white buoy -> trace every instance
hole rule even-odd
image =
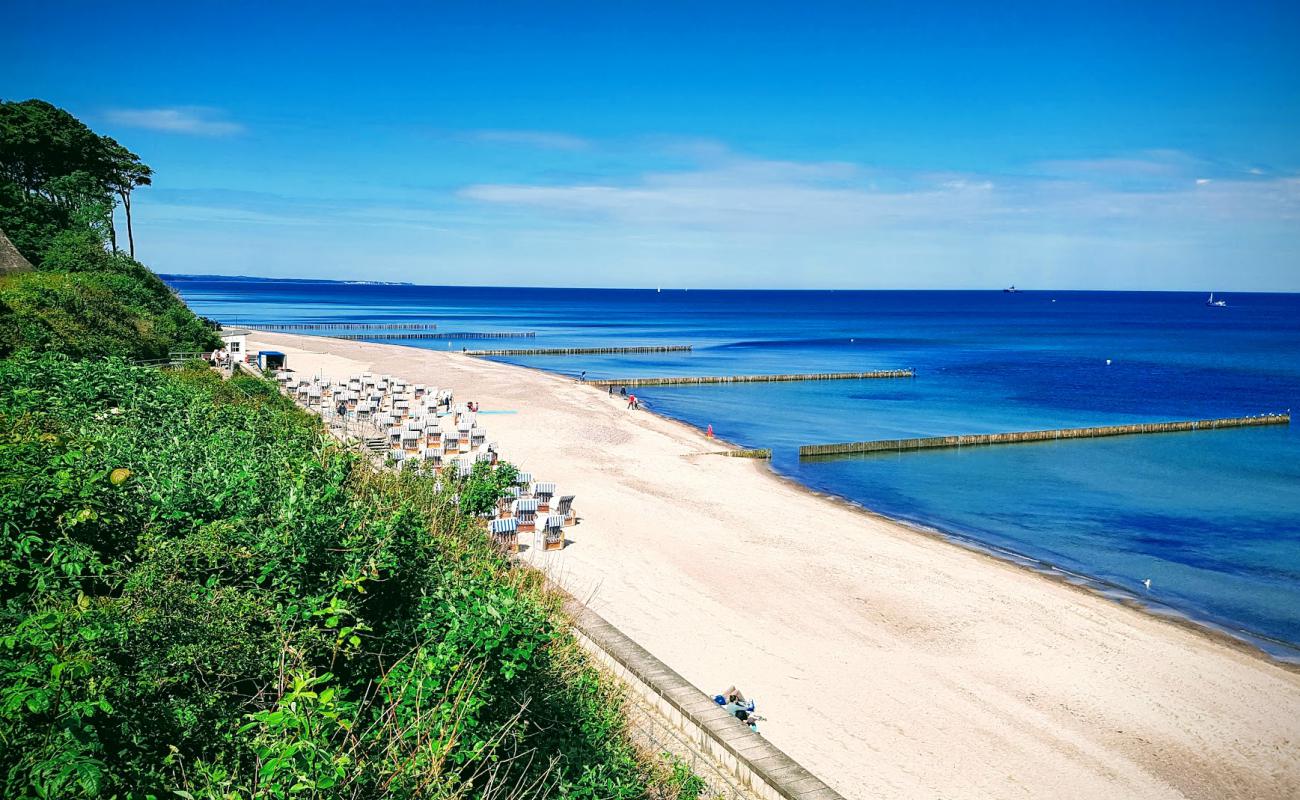
[[[1110,365],[1112,364],[1112,360],[1110,359],[1106,359],[1106,365]]]

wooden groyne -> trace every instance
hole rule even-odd
[[[388,340],[421,339],[427,340],[476,339],[531,338],[536,337],[536,332],[397,332],[391,333],[381,332],[366,334],[331,334],[331,338],[347,340],[364,340],[383,339]]]
[[[253,324],[248,327],[260,330],[273,331],[343,330],[402,330],[407,331],[436,329],[437,325],[433,323],[361,323],[325,322],[323,323],[271,323]]]
[[[609,379],[589,380],[588,383],[599,386],[644,387],[678,385],[719,384],[734,383],[816,381],[896,378],[914,378],[914,371],[901,369],[860,372],[718,376],[649,377],[645,378]]]
[[[682,352],[693,350],[691,345],[666,345],[659,346],[610,347],[598,348],[557,348],[478,350],[467,350],[464,354],[478,357],[511,356],[579,355],[594,354],[620,354]]]
[[[773,451],[769,448],[761,448],[757,449],[737,449],[722,451],[718,454],[739,458],[747,458],[765,460],[771,460]]]
[[[1223,428],[1290,424],[1290,413],[1243,417],[1121,425],[1017,432],[883,440],[800,446],[799,457],[888,452],[1044,441],[1219,429]]]

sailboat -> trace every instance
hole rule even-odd
[[[1020,291],[1014,286],[1016,285],[1012,285],[1002,290],[1006,293],[1017,293]]]
[[[1218,300],[1215,300],[1213,291],[1205,302],[1206,307],[1227,307],[1227,301],[1222,299]]]

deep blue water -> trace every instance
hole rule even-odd
[[[228,322],[436,320],[440,331],[536,330],[537,339],[401,342],[435,348],[693,344],[691,354],[513,358],[515,363],[588,377],[852,371],[912,366],[916,379],[679,387],[636,390],[649,407],[747,446],[774,448],[773,468],[819,490],[842,496],[878,512],[1090,577],[1113,589],[1232,631],[1253,634],[1274,655],[1297,658],[1300,641],[1300,435],[1294,427],[1272,427],[799,461],[797,446],[812,443],[1257,414],[1300,407],[1300,295],[1239,294],[1223,309],[1206,308],[1200,293],[981,292],[748,292],[463,288],[178,279],[171,281],[198,312]]]

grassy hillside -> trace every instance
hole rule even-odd
[[[381,474],[334,445],[317,424],[263,382],[242,377],[225,383],[205,369],[168,373],[109,360],[81,361],[50,354],[0,361],[0,631],[0,737],[0,780],[6,797],[172,796],[180,790],[196,797],[447,797],[504,795],[511,786],[519,797],[673,797],[678,789],[639,759],[624,735],[620,703],[582,657],[533,571],[508,564],[428,476]]]

